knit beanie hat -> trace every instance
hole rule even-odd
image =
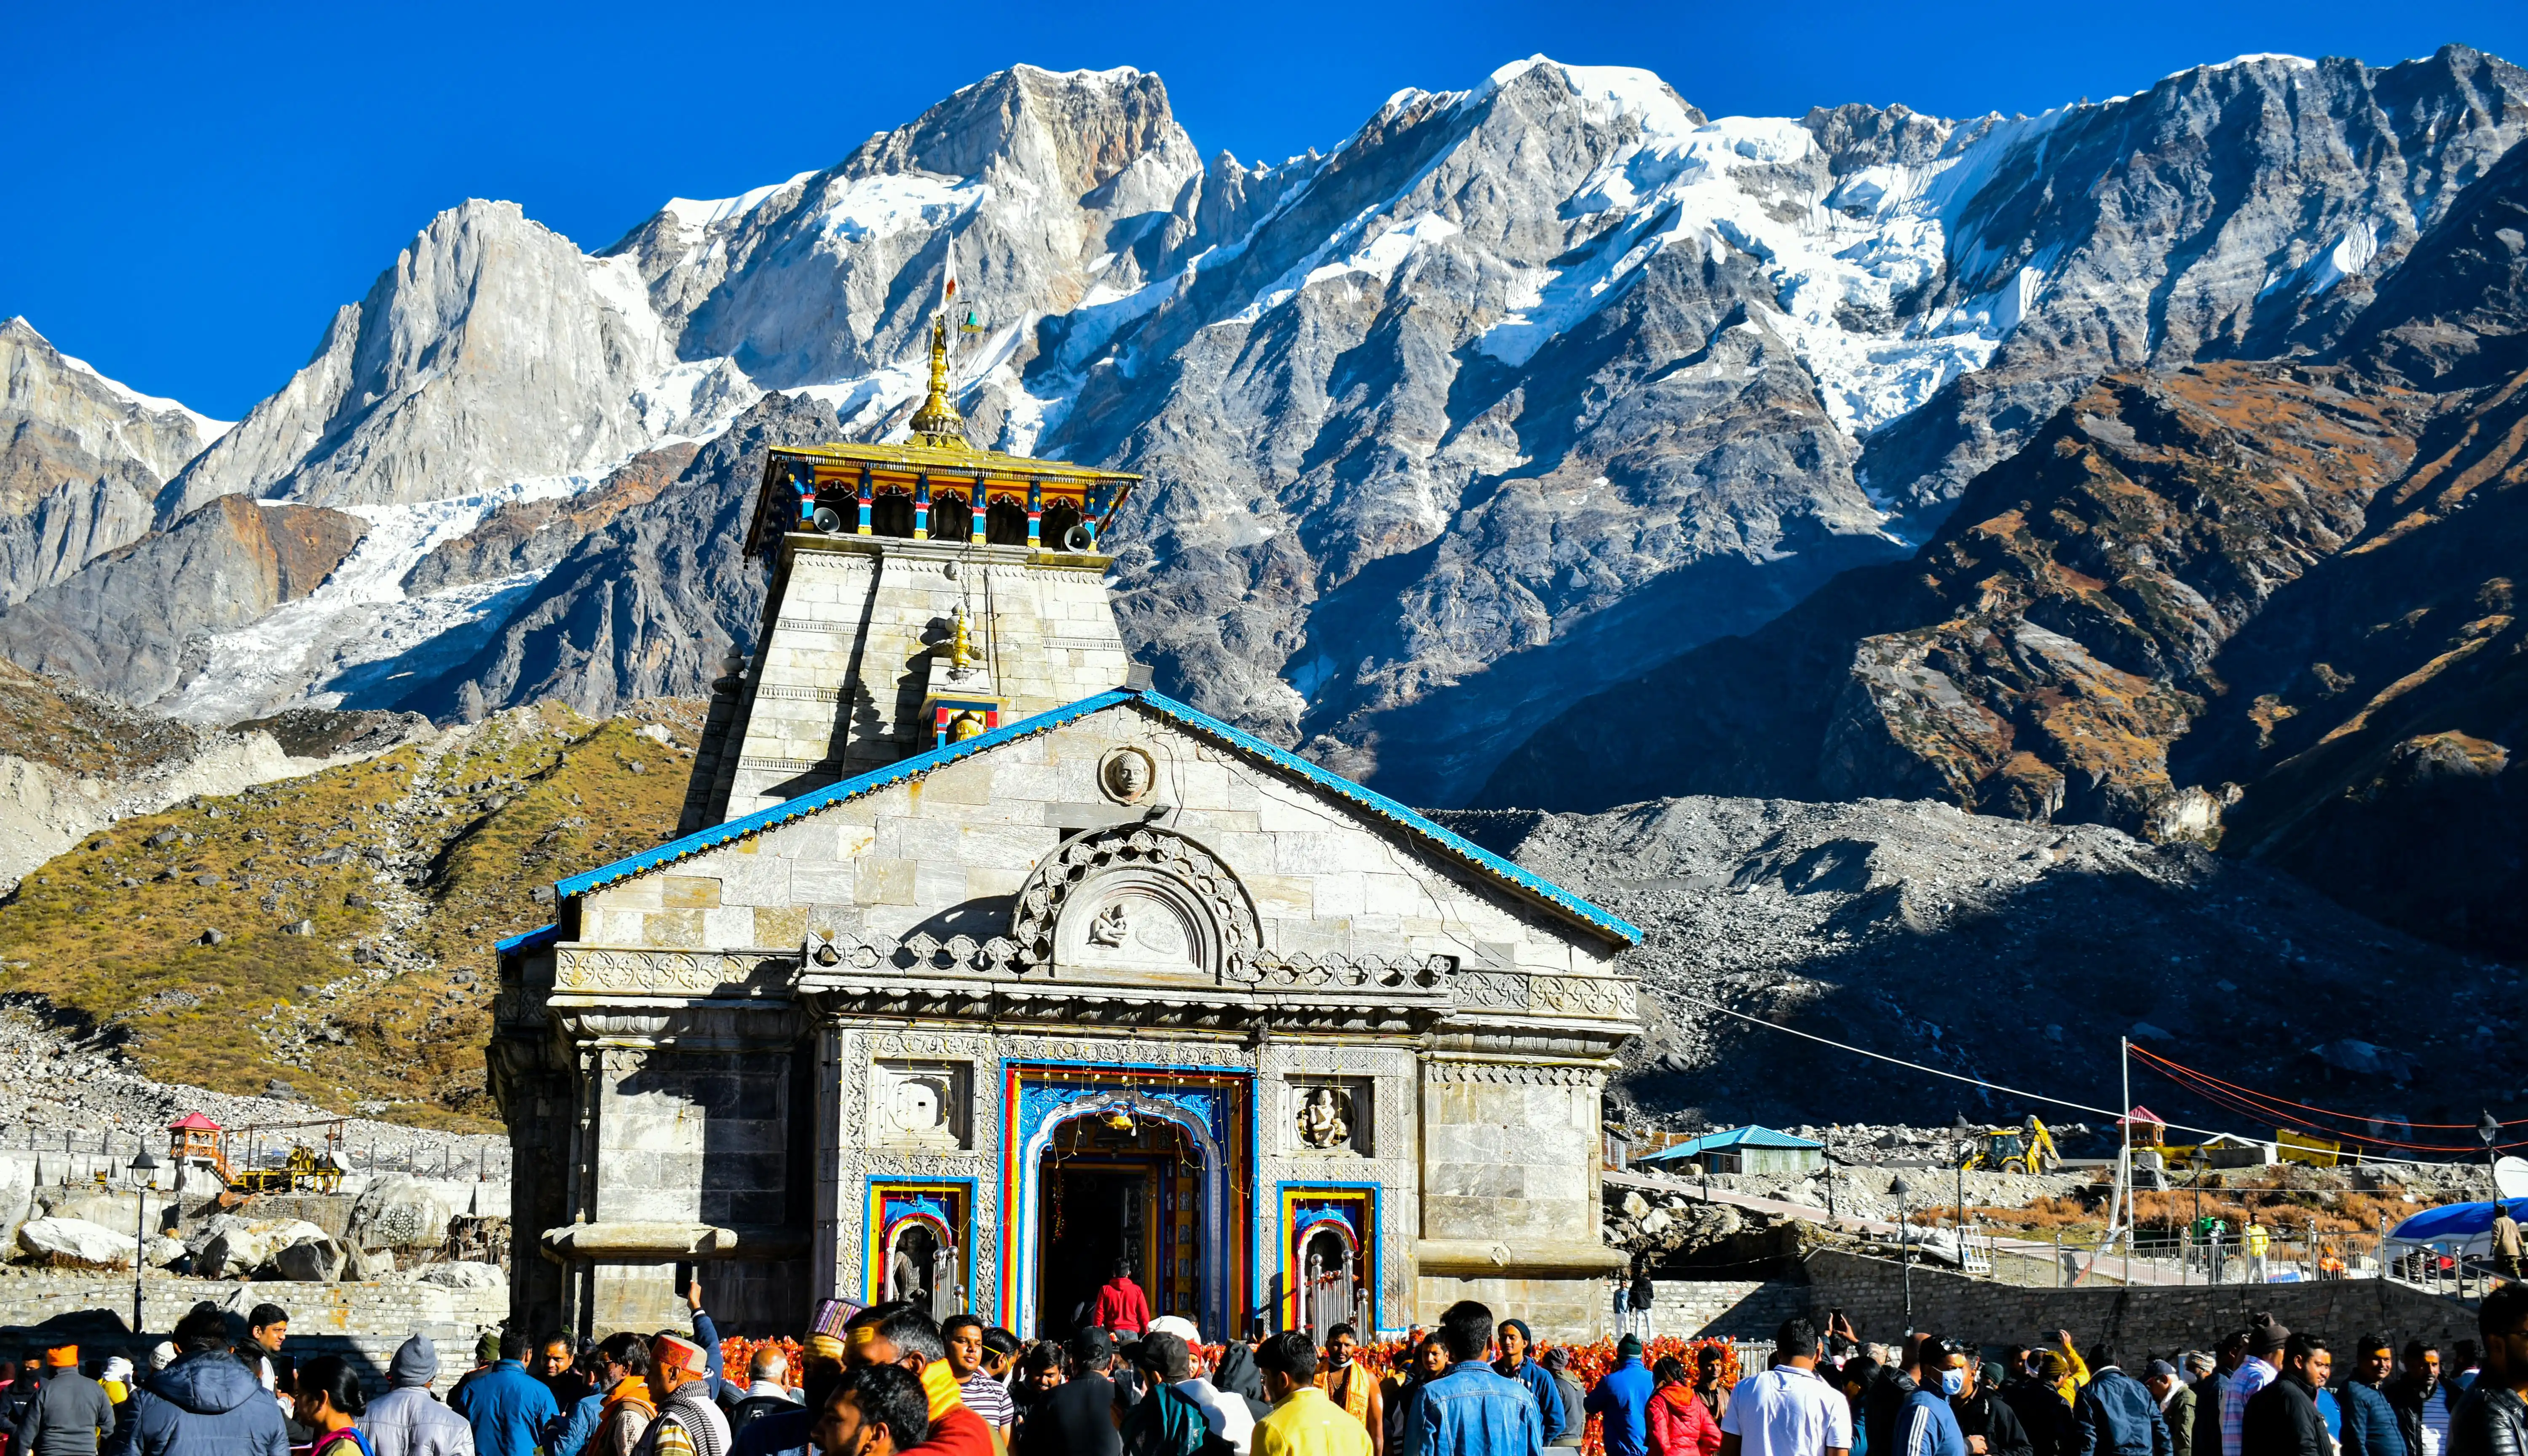
[[[435,1379],[439,1372],[439,1361],[435,1342],[416,1332],[399,1347],[392,1359],[389,1372],[390,1384],[395,1387],[428,1387]]]
[[[2269,1312],[2259,1312],[2250,1318],[2249,1353],[2261,1358],[2281,1351],[2289,1341],[2291,1331]]]

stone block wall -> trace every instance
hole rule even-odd
[[[892,539],[794,537],[784,543],[785,563],[767,598],[766,630],[731,723],[742,744],[714,772],[728,785],[723,817],[733,817],[928,748],[928,726],[918,720],[947,621],[963,605],[1007,723],[1120,686],[1130,661],[1098,570],[1031,563],[1024,549]]]
[[[1599,1074],[1587,1071],[1434,1061],[1424,1066],[1422,1089],[1422,1234],[1432,1239],[1480,1239],[1517,1246],[1523,1242],[1593,1239],[1600,1222],[1599,1142],[1601,1134]]]
[[[2104,1341],[2133,1361],[2186,1348],[2209,1349],[2225,1331],[2245,1326],[2252,1312],[2270,1309],[2288,1327],[2327,1334],[2341,1349],[2365,1329],[2434,1342],[2444,1348],[2476,1332],[2473,1311],[2456,1302],[2390,1280],[2358,1279],[2257,1285],[2072,1288],[2025,1287],[1975,1279],[1916,1265],[1912,1272],[1914,1325],[1945,1336],[1994,1344],[2032,1340],[2060,1326],[2085,1347]],[[1894,1341],[1906,1327],[1903,1268],[1894,1262],[1822,1250],[1807,1260],[1813,1319],[1840,1307],[1866,1340]]]
[[[1497,1321],[1512,1318],[1523,1320],[1539,1339],[1556,1342],[1591,1342],[1612,1333],[1606,1280],[1582,1277],[1491,1277],[1421,1274],[1416,1282],[1417,1308],[1412,1323],[1434,1328],[1449,1305],[1468,1299],[1481,1301],[1491,1309]]]
[[[1727,1338],[1741,1341],[1769,1342],[1784,1320],[1810,1313],[1810,1286],[1794,1280],[1707,1280],[1669,1279],[1655,1281],[1653,1331],[1659,1336]],[[1610,1284],[1600,1284],[1601,1294],[1611,1296]]]
[[[276,1303],[290,1315],[290,1333],[284,1350],[301,1360],[329,1352],[349,1357],[372,1394],[386,1389],[385,1374],[395,1350],[415,1332],[431,1339],[439,1352],[441,1376],[435,1387],[442,1395],[473,1365],[473,1349],[481,1334],[507,1318],[506,1289],[452,1289],[408,1282],[316,1284],[280,1281],[221,1281],[152,1274],[142,1278],[144,1340],[130,1335],[133,1283],[130,1274],[60,1271],[0,1273],[0,1348],[15,1350],[38,1327],[54,1337],[75,1336],[86,1352],[125,1351],[136,1357],[163,1337],[196,1302],[207,1299],[231,1314],[240,1335],[244,1316],[260,1303]]]

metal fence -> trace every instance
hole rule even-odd
[[[2116,1284],[2171,1287],[2302,1282],[2388,1277],[2461,1299],[2478,1298],[2496,1276],[2514,1277],[2481,1255],[2467,1255],[2461,1247],[2409,1245],[2387,1237],[2384,1230],[2349,1232],[2282,1227],[2253,1244],[2233,1232],[2204,1237],[2187,1230],[2141,1229],[2111,1237],[2098,1230],[2028,1232],[1971,1225],[1963,1231],[1943,1227],[1907,1235],[1903,1247],[1924,1266],[2025,1286]]]
[[[376,1140],[352,1131],[332,1151],[342,1172],[361,1174],[396,1172],[451,1180],[505,1181],[512,1177],[512,1154],[506,1142],[486,1137],[469,1148],[448,1143],[437,1146],[380,1146]],[[165,1135],[42,1128],[31,1125],[0,1130],[0,1149],[60,1157],[79,1179],[100,1171],[112,1179],[125,1179],[131,1159],[145,1147],[163,1167],[170,1160]],[[295,1149],[304,1145],[321,1157],[329,1150],[320,1122],[312,1128],[238,1128],[227,1133],[227,1157],[237,1170],[283,1169]]]

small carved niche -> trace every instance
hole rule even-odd
[[[1366,1080],[1316,1078],[1292,1080],[1289,1085],[1288,1140],[1293,1154],[1301,1156],[1372,1156],[1372,1089]]]
[[[873,1064],[867,1124],[872,1146],[932,1151],[953,1151],[971,1148],[971,1064],[880,1061]]]

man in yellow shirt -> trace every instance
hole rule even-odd
[[[1250,1456],[1372,1456],[1368,1434],[1362,1423],[1332,1403],[1314,1383],[1318,1353],[1311,1336],[1301,1331],[1287,1331],[1266,1339],[1255,1353],[1266,1395],[1274,1402],[1270,1412],[1255,1423]]]

